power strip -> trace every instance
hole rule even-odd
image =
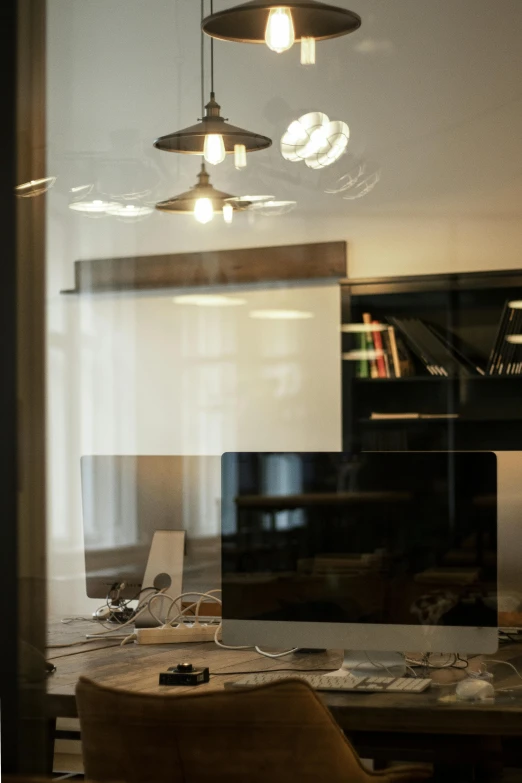
[[[136,629],[137,642],[140,644],[181,644],[185,643],[214,641],[217,625],[203,625],[198,622],[191,626],[185,625],[180,625],[175,627],[167,626],[156,628],[148,628]]]

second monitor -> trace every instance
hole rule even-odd
[[[488,653],[497,649],[497,567],[496,456],[491,453],[380,453],[363,453],[357,458],[341,453],[227,453],[222,457],[222,502],[234,511],[222,533],[223,638],[227,644],[253,644],[262,646],[328,648],[379,653],[389,651]]]

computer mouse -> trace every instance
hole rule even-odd
[[[494,697],[494,688],[488,681],[468,678],[458,683],[456,690],[456,694],[457,700],[474,701],[489,699]]]

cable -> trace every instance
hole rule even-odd
[[[224,649],[233,650],[241,650],[252,649],[252,647],[248,645],[246,646],[232,646],[223,644],[218,638],[218,635],[222,628],[222,622],[217,627],[214,636],[214,641],[216,645]]]
[[[119,644],[112,644],[108,645],[99,646],[88,650],[80,650],[62,655],[53,656],[47,660],[52,661],[59,659],[67,657],[71,657],[78,654],[84,654],[97,651],[121,646]]]
[[[204,597],[208,597],[212,600],[222,605],[222,600],[212,594],[222,591],[219,589],[215,589],[204,593],[197,592],[192,592],[182,593],[173,600],[176,605],[178,601],[185,597],[192,596],[200,596],[198,601],[193,603],[184,609],[181,609],[176,617],[164,623],[164,627],[168,626],[172,626],[187,612],[195,607],[196,610],[195,615],[197,621],[199,617],[199,610]]]
[[[489,658],[485,661],[486,667],[488,663],[492,663],[501,664],[509,666],[516,674],[520,679],[522,679],[522,675],[515,666],[511,663],[507,661],[503,661]]]
[[[119,646],[124,646],[132,641],[134,641],[137,639],[137,635],[134,631],[133,633],[124,638],[122,642],[121,642]]]
[[[270,653],[262,651],[259,647],[255,646],[254,648],[256,652],[268,658],[276,659],[296,652],[300,648],[293,648],[289,650],[279,653]]]
[[[302,672],[311,673],[316,672],[333,673],[339,670],[337,669],[316,668],[308,669],[280,668],[276,668],[272,669],[254,670],[238,671],[216,672],[211,672],[209,676],[220,676],[250,674],[257,674],[286,672],[297,673]]]
[[[70,643],[47,645],[46,649],[57,649],[68,648],[90,644],[94,643],[96,639],[90,638],[83,640]],[[101,636],[103,634],[98,634]],[[86,651],[90,652],[91,650]]]
[[[215,38],[211,37],[211,93],[214,94],[214,39]],[[211,16],[213,13],[213,0],[210,0],[210,8]]]
[[[171,602],[170,609],[174,603],[176,603],[177,599],[173,599],[172,597],[168,596],[163,593],[157,593],[148,600],[147,604],[147,608],[153,619],[157,622],[159,626],[163,626],[163,621],[159,618],[156,615],[152,610],[152,604],[156,599],[160,598],[169,600]],[[135,620],[138,615],[135,615],[131,620]]]

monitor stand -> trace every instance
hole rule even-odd
[[[159,590],[163,589],[167,597],[176,598],[182,593],[183,564],[185,537],[185,531],[157,530],[154,534],[143,581],[143,588],[154,587]],[[137,616],[135,624],[135,628],[144,628],[157,627],[158,623],[154,616],[164,620],[171,603],[163,598],[157,598],[153,609],[154,615],[148,610]],[[143,600],[147,599],[152,593],[143,596]],[[175,610],[171,616],[176,615]]]
[[[340,669],[331,673],[336,676],[353,674],[355,676],[388,676],[401,677],[405,675],[406,671],[406,663],[404,654],[396,652],[366,651],[345,651],[342,665]]]

